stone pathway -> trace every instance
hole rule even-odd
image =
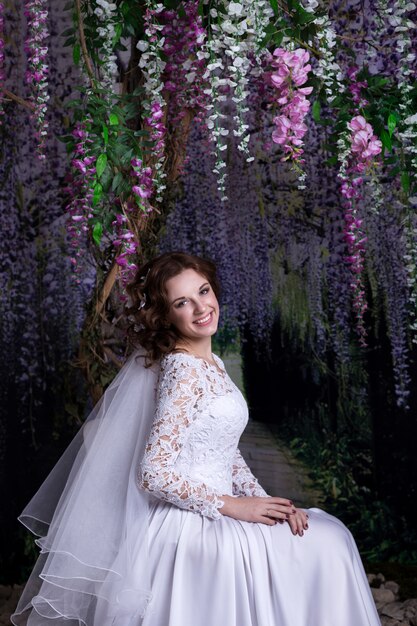
[[[240,448],[242,454],[255,475],[268,493],[280,496],[291,498],[297,506],[305,507],[320,506],[321,502],[320,494],[314,487],[307,471],[300,461],[296,460],[287,449],[277,442],[268,427],[260,423],[250,421],[241,439]],[[382,574],[367,574],[381,619],[382,626],[417,626],[417,600],[411,599],[399,603],[399,585],[393,581],[386,581]],[[10,615],[13,611],[22,588],[21,586],[0,586],[0,626],[10,625]]]
[[[309,507],[320,506],[321,498],[320,492],[316,490],[305,468],[298,460],[294,458],[289,450],[278,443],[266,425],[258,422],[249,421],[240,441],[239,448],[247,463],[262,486],[270,495],[289,498],[294,501],[295,505],[301,507]]]

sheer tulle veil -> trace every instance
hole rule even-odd
[[[100,624],[128,624],[133,617],[138,622],[150,599],[147,535],[148,503],[147,494],[138,488],[136,478],[138,468],[152,423],[159,366],[144,368],[144,352],[138,349],[128,359],[52,471],[18,519],[38,537],[36,542],[42,551],[12,617],[12,623],[19,626],[44,626],[50,618],[51,623],[72,626],[77,624],[98,625],[98,614]],[[133,575],[131,557],[134,545],[140,545],[141,559],[137,560],[137,547]]]

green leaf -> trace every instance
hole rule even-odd
[[[104,171],[106,167],[108,159],[106,154],[102,153],[98,158],[96,164],[96,173],[98,178],[100,178]]]
[[[118,172],[114,177],[112,183],[112,191],[114,191],[115,192],[118,188],[123,180],[123,176],[121,172]]]
[[[392,151],[392,143],[391,138],[389,133],[384,129],[381,133],[380,138],[384,146],[388,151]]]
[[[401,184],[403,189],[405,193],[409,193],[408,192],[410,188],[410,176],[408,172],[407,171],[403,171],[401,174]]]
[[[275,45],[279,47],[281,44],[284,37],[284,33],[282,32],[277,32],[274,36],[273,40]]]
[[[100,200],[103,194],[103,189],[102,185],[98,182],[97,182],[94,187],[93,196],[92,202],[93,206],[96,206]]]
[[[104,141],[105,145],[109,144],[108,143],[109,137],[109,133],[108,128],[104,123],[102,126],[102,134]]]
[[[270,0],[270,4],[273,10],[274,14],[274,15],[278,16],[279,15],[278,2],[277,0]]]
[[[330,156],[325,162],[325,164],[330,165],[337,165],[338,161],[338,160],[337,156]]]
[[[80,44],[78,43],[76,43],[73,48],[73,60],[75,65],[78,66],[80,61],[81,51]]]
[[[390,113],[388,117],[387,126],[388,124],[388,130],[390,137],[391,137],[396,127],[397,123],[397,118],[395,114],[391,113]]]
[[[301,24],[302,25],[307,24],[310,22],[314,21],[317,17],[314,13],[307,12],[303,7],[299,6],[296,11],[297,23]]]
[[[391,177],[394,177],[398,175],[401,170],[401,166],[400,165],[396,165],[396,166],[392,168],[392,169],[388,171],[388,175]]]
[[[100,245],[103,233],[103,227],[101,223],[100,222],[96,222],[93,227],[92,235],[93,239],[97,246],[99,246]]]
[[[312,114],[313,118],[316,122],[320,122],[321,116],[321,105],[319,100],[315,100],[313,103],[312,108]]]
[[[117,23],[115,27],[115,35],[114,35],[112,43],[113,47],[115,46],[120,39],[121,36],[123,31],[123,27],[121,23]]]
[[[119,125],[119,121],[118,117],[115,113],[111,113],[109,116],[109,122],[110,126],[115,126]]]

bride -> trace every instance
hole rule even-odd
[[[13,624],[35,626],[54,624],[97,626],[376,626],[380,623],[354,539],[342,522],[318,509],[300,510],[287,498],[265,493],[239,453],[238,440],[248,420],[247,403],[226,372],[222,360],[211,351],[211,340],[219,324],[219,288],[213,263],[178,251],[161,255],[143,266],[129,288],[134,316],[132,331],[138,348],[114,380],[62,458],[22,514],[20,520],[39,536],[40,556],[12,618]]]

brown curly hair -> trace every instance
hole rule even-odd
[[[128,337],[133,346],[141,345],[146,351],[146,361],[148,366],[157,361],[164,355],[175,350],[175,346],[181,335],[174,326],[166,320],[169,310],[169,303],[167,299],[166,282],[186,269],[193,269],[208,280],[217,298],[219,298],[220,290],[215,264],[210,260],[179,251],[175,251],[163,254],[151,260],[139,268],[133,281],[126,287],[131,300],[131,306],[128,311],[131,324],[128,330]]]

